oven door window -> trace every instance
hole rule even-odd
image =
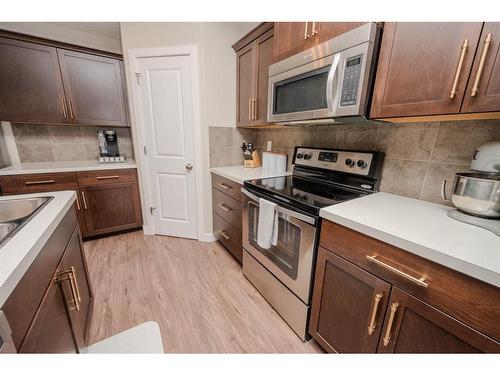
[[[257,234],[259,211],[259,206],[251,202],[249,204],[248,216],[249,222],[248,226],[249,236],[249,241],[252,246],[257,249],[267,257],[277,266],[290,277],[295,280],[297,277],[301,238],[302,232],[300,227],[287,220],[280,214],[278,228],[278,238],[277,245],[267,249],[261,248],[257,243]]]
[[[326,96],[328,76],[331,65],[315,70],[274,84],[273,114],[282,114],[323,109],[327,109],[327,100]]]

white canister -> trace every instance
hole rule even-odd
[[[276,167],[275,171],[279,173],[285,173],[287,169],[287,155],[285,154],[276,154]]]
[[[269,154],[268,161],[268,166],[267,171],[271,172],[275,172],[276,171],[277,155],[278,154],[272,153],[267,153]]]
[[[270,156],[271,153],[269,152],[263,152],[262,155],[262,166],[265,171],[267,171],[269,170]]]

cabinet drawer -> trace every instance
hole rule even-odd
[[[78,182],[80,186],[86,186],[93,185],[91,186],[110,184],[120,182],[133,182],[137,181],[136,169],[116,169],[114,170],[103,170],[83,172],[78,172],[77,174]]]
[[[324,220],[321,229],[320,245],[327,249],[425,302],[434,306],[496,340],[500,340],[500,289],[488,284],[393,246],[334,223]],[[410,280],[408,276],[418,279],[423,278],[428,287],[418,286],[415,280]],[[376,262],[367,258],[375,256]],[[389,269],[383,265],[388,265],[394,269]],[[395,272],[394,268],[405,274]]]
[[[75,173],[68,172],[66,173],[54,173],[38,174],[16,175],[4,176],[0,177],[0,186],[2,193],[7,195],[9,194],[34,193],[44,191],[69,190],[75,190],[77,187],[77,182]]]
[[[212,173],[212,187],[218,190],[240,202],[241,202],[241,185],[237,183],[225,178]]]
[[[241,229],[242,223],[241,204],[242,203],[238,201],[214,188],[212,190],[212,195],[213,209],[217,214],[228,222],[232,224],[236,227]]]
[[[227,222],[214,212],[213,218],[214,233],[216,237],[231,254],[241,263],[242,261],[242,235],[241,228],[237,228]]]

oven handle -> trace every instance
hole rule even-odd
[[[297,212],[284,208],[278,205],[278,212],[282,213],[289,216],[297,219],[314,226],[316,220],[313,218]],[[258,204],[260,198],[246,190],[247,189],[242,188],[241,191],[242,193],[254,201]]]

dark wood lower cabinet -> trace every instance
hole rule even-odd
[[[498,352],[500,348],[497,342],[453,318],[437,309],[402,291],[393,286],[384,325],[377,352],[386,353],[467,353]]]
[[[22,346],[19,350],[20,353],[77,353],[77,348],[73,336],[72,330],[61,289],[57,282],[52,282],[49,286],[44,298],[25,339]]]
[[[317,262],[315,288],[313,298],[313,307],[311,315],[310,333],[328,352],[351,353],[376,353],[377,346],[385,311],[391,288],[389,284],[337,256],[325,249],[320,248]]]

